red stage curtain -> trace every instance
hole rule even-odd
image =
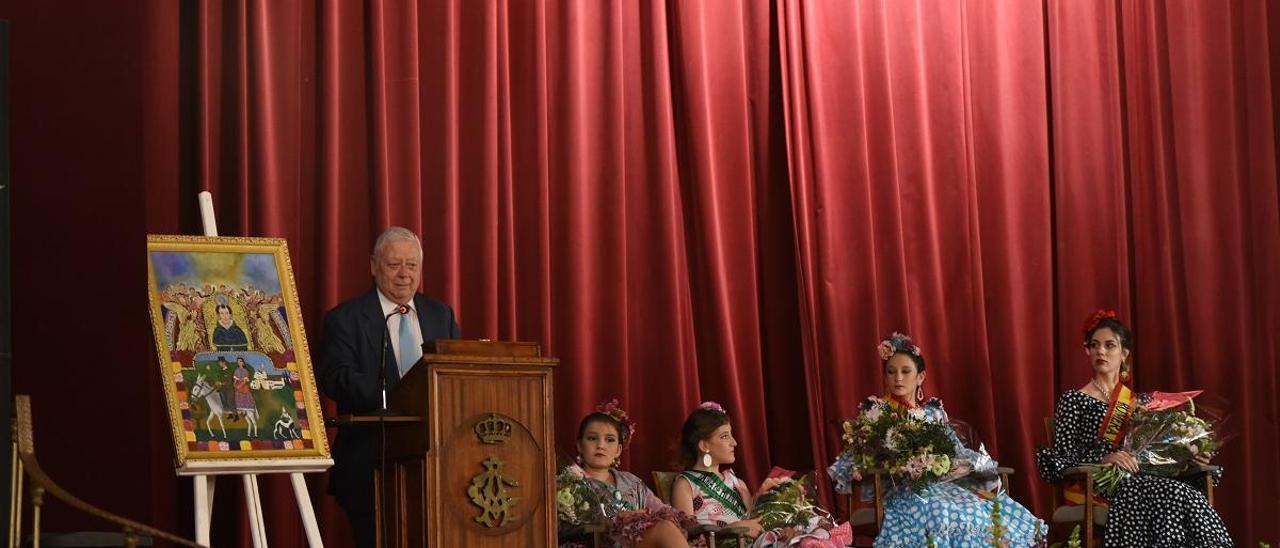
[[[680,421],[700,400],[720,400],[733,414],[741,473],[757,482],[772,463],[798,469],[824,468],[840,448],[833,423],[881,385],[874,344],[895,328],[915,335],[929,360],[928,391],[944,398],[953,417],[972,423],[1001,462],[1018,467],[1013,496],[1045,516],[1047,489],[1036,477],[1031,456],[1058,392],[1087,382],[1088,367],[1079,350],[1078,323],[1097,306],[1118,308],[1138,333],[1135,382],[1139,389],[1203,388],[1232,400],[1238,436],[1224,448],[1220,508],[1239,544],[1280,537],[1274,517],[1280,484],[1276,391],[1280,298],[1280,206],[1276,177],[1280,10],[1263,0],[1219,2],[639,2],[425,0],[418,2],[154,2],[85,20],[78,1],[0,7],[15,23],[14,181],[15,220],[15,265],[60,258],[37,238],[48,219],[27,205],[71,191],[90,197],[50,235],[63,249],[85,247],[90,262],[64,275],[15,268],[15,391],[35,393],[40,432],[70,432],[75,412],[40,402],[68,396],[90,401],[145,386],[145,397],[114,401],[113,416],[150,415],[144,460],[110,459],[122,477],[147,477],[152,505],[128,508],[129,515],[190,532],[189,486],[173,478],[143,301],[132,290],[94,294],[97,307],[124,311],[136,326],[115,336],[111,354],[132,356],[125,376],[84,372],[93,387],[53,385],[54,369],[22,368],[43,348],[100,333],[90,325],[44,330],[86,299],[53,289],[91,272],[107,287],[135,287],[140,267],[100,268],[149,233],[199,233],[194,193],[214,191],[222,234],[287,237],[314,347],[322,312],[369,287],[367,257],[373,236],[390,223],[421,231],[427,258],[423,289],[456,307],[465,336],[538,341],[563,363],[557,375],[559,446],[568,457],[578,419],[599,401],[618,395],[639,422],[639,434],[623,461],[636,472],[672,468]],[[304,542],[286,481],[265,480],[271,543],[297,546]],[[237,488],[222,482],[214,544],[248,544]],[[346,522],[316,476],[311,483],[328,544],[346,546]],[[110,501],[118,483],[66,481],[90,500]],[[122,221],[103,231],[90,211],[110,199]],[[70,435],[62,446],[110,454],[116,445]],[[77,460],[54,452],[51,470],[70,470]],[[106,168],[90,171],[66,160],[70,152]]]

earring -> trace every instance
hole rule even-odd
[[[574,463],[580,466],[583,464],[583,459],[580,453],[574,457]]]
[[[1127,380],[1131,374],[1129,372],[1130,368],[1126,358],[1121,363],[1120,379]]]
[[[701,462],[704,467],[709,468],[713,465],[713,460],[710,452],[705,452],[702,457]]]
[[[611,463],[611,467],[615,469],[619,469],[621,465],[621,458],[622,457],[618,456]]]
[[[916,392],[916,400],[919,402],[923,402],[925,398],[922,384],[918,386]]]

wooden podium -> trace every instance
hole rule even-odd
[[[422,419],[387,427],[388,466],[387,505],[390,537],[380,545],[399,547],[550,547],[556,545],[555,472],[552,369],[559,360],[541,356],[539,345],[530,343],[451,340],[433,340],[424,344],[424,357],[393,387],[387,407],[398,414]],[[381,518],[383,496],[378,492],[376,510]]]

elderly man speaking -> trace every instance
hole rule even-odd
[[[383,408],[383,379],[388,390],[419,360],[423,340],[457,338],[460,334],[453,310],[447,305],[418,293],[423,256],[420,240],[411,230],[392,226],[377,237],[370,263],[375,289],[337,306],[325,315],[318,369],[319,382],[325,394],[336,402],[339,414],[367,414]],[[373,471],[377,454],[377,429],[368,427],[345,426],[340,428],[333,449],[335,465],[330,472],[330,492],[348,515],[357,547],[373,547],[375,543]]]

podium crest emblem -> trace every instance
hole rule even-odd
[[[518,482],[505,475],[504,470],[505,462],[495,457],[488,457],[482,463],[486,470],[473,478],[467,491],[472,503],[481,508],[481,513],[475,517],[475,521],[489,528],[503,527],[511,520],[511,512],[519,500],[519,497],[509,496],[508,487],[518,487]]]
[[[501,444],[507,441],[511,437],[514,427],[510,420],[497,414],[489,414],[487,417],[479,421],[474,425],[473,429],[480,441],[485,444]]]

